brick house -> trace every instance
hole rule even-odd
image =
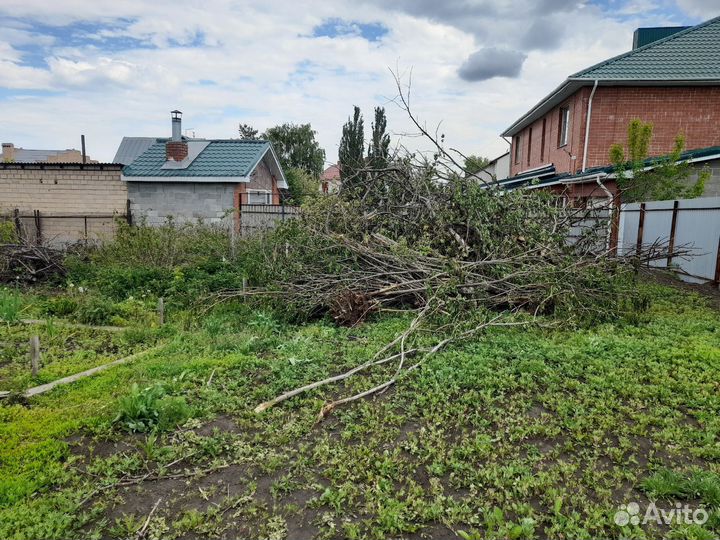
[[[613,143],[626,143],[628,123],[635,118],[654,125],[650,156],[662,156],[672,151],[676,137],[680,132],[685,136],[689,159],[712,165],[714,173],[705,194],[720,194],[720,149],[711,150],[720,145],[720,16],[694,27],[665,29],[638,29],[633,45],[646,44],[574,74],[504,131],[502,136],[510,139],[510,175],[504,184],[513,186],[526,185],[533,179],[535,186],[552,185],[554,190],[581,196],[606,192],[597,185],[602,174],[604,187],[614,193],[615,187],[609,162],[609,152]]]
[[[269,141],[231,139],[223,140],[187,139],[181,135],[181,111],[172,111],[172,138],[149,141],[138,141],[128,137],[122,141],[127,146],[122,152],[132,154],[128,146],[137,145],[139,154],[122,170],[122,179],[127,185],[132,215],[151,225],[163,224],[170,217],[177,222],[200,221],[210,224],[230,224],[234,218],[236,228],[240,222],[240,210],[245,205],[280,205],[280,190],[288,187],[281,165]]]
[[[322,173],[320,179],[320,191],[323,193],[335,193],[339,191],[341,186],[340,164],[339,162],[326,168]]]

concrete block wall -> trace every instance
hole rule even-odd
[[[143,220],[149,225],[161,225],[171,218],[177,223],[202,221],[207,224],[220,224],[230,226],[233,218],[232,213],[234,206],[233,196],[236,185],[231,183],[177,182],[132,182],[127,182],[128,196],[131,202],[131,210],[135,223]]]
[[[40,211],[42,236],[45,242],[62,243],[86,240],[103,240],[112,237],[115,231],[114,214],[125,215],[128,195],[126,186],[120,179],[121,165],[63,165],[2,163],[0,167],[0,215],[10,215],[17,208],[23,216],[36,210]],[[35,238],[35,224],[33,218],[22,218],[21,224],[28,237]]]

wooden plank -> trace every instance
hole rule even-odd
[[[96,326],[77,323],[69,323],[61,321],[56,321],[54,319],[51,323],[57,326],[61,326],[70,328],[74,328],[98,330],[114,332],[119,332],[125,330],[127,327],[113,326]],[[24,324],[30,325],[47,324],[48,320],[34,319],[21,319],[20,322]]]
[[[48,392],[57,387],[62,385],[66,385],[96,374],[115,366],[129,362],[147,354],[159,348],[159,345],[141,352],[119,359],[110,362],[51,382],[27,390],[22,394],[26,397],[31,397]],[[0,398],[6,397],[11,393],[3,390],[0,394]]]

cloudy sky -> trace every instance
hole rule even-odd
[[[27,148],[79,148],[80,133],[86,134],[89,154],[96,159],[111,160],[123,135],[169,136],[169,110],[177,108],[184,112],[183,127],[199,138],[234,138],[239,121],[261,129],[283,122],[312,123],[331,163],[336,159],[341,127],[356,103],[364,110],[368,130],[374,105],[387,107],[390,128],[409,148],[418,144],[402,111],[391,101],[396,92],[390,70],[399,72],[406,83],[412,70],[412,107],[429,126],[440,124],[448,145],[469,153],[493,157],[507,148],[498,134],[573,72],[630,49],[633,29],[640,26],[689,25],[720,15],[719,0],[265,0],[256,2],[229,0],[1,0],[0,5],[0,140]]]

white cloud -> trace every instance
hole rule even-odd
[[[80,1],[2,0],[0,14],[0,98],[2,138],[26,147],[77,147],[80,133],[86,134],[91,157],[110,160],[123,135],[167,135],[171,108],[184,110],[184,125],[204,137],[233,137],[238,122],[252,123],[261,130],[281,122],[311,122],[331,162],[335,160],[342,125],[356,103],[370,117],[374,105],[387,105],[389,128],[398,133],[412,131],[404,114],[390,100],[396,92],[388,67],[413,72],[412,104],[417,115],[432,126],[441,122],[449,144],[467,153],[497,155],[507,148],[499,133],[571,73],[629,48],[633,30],[643,19],[616,21],[598,8],[576,0],[527,0],[403,1],[390,5],[379,0],[322,2],[208,0],[202,3],[178,0]],[[517,79],[494,78],[471,83],[458,77],[458,70],[470,54],[491,48],[516,50],[527,56]],[[372,43],[355,34],[332,38],[311,38],[312,30],[325,20],[338,18],[348,22],[381,23],[389,32]],[[22,58],[29,45],[39,47],[45,64],[25,65]],[[3,95],[2,89],[56,91],[54,95]],[[554,42],[542,36],[559,23],[564,30]],[[56,25],[80,23],[69,37]],[[33,21],[54,26],[54,32],[36,31]]]

